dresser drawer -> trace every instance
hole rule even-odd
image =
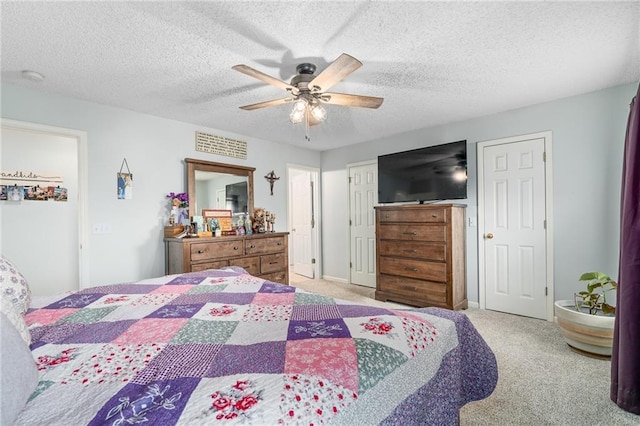
[[[386,257],[380,256],[379,261],[379,269],[381,274],[397,275],[401,276],[441,282],[446,282],[446,263],[441,263],[400,258]]]
[[[283,251],[285,248],[285,236],[277,236],[279,237],[262,238],[250,239],[246,239],[245,252],[248,255],[253,254],[257,254],[279,252]]]
[[[288,286],[287,272],[285,271],[280,271],[276,272],[272,272],[274,273],[260,275],[260,278],[262,278],[266,280],[278,283],[287,284]]]
[[[205,270],[210,269],[218,269],[224,267],[229,266],[229,261],[225,260],[221,260],[219,261],[215,261],[203,263],[193,264],[191,266],[191,272],[196,272]]]
[[[202,243],[192,244],[190,248],[191,261],[195,261],[211,259],[218,259],[235,256],[243,256],[243,240],[235,240],[227,241],[221,240],[221,241]]]
[[[241,267],[246,270],[250,274],[256,276],[260,274],[260,256],[254,256],[252,257],[247,257],[229,260],[229,266],[237,266]]]
[[[407,278],[403,278],[395,276],[380,275],[378,283],[378,289],[383,292],[396,294],[398,295],[432,303],[443,304],[447,303],[447,284],[435,282],[418,280]]]
[[[442,225],[428,225],[406,224],[383,224],[378,227],[380,235],[379,234],[379,239],[388,239],[410,241],[421,241],[446,242],[446,226]]]
[[[278,254],[266,255],[261,256],[261,273],[264,274],[284,269],[286,267],[285,260],[286,256],[282,253],[276,253]]]
[[[405,209],[391,210],[380,209],[379,219],[380,223],[391,222],[404,222],[423,223],[427,222],[432,223],[442,223],[446,222],[446,213],[444,208],[431,208],[427,211],[423,210],[416,210],[409,208],[405,208]]]
[[[432,260],[445,262],[446,258],[446,246],[444,243],[432,242],[406,241],[400,242],[385,240],[381,240],[377,247],[378,252],[380,256],[393,256],[409,258]]]

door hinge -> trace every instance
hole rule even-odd
[[[543,222],[544,229],[547,229],[547,223],[546,218]]]
[[[313,217],[311,220],[311,228],[313,229],[315,226],[315,220]]]
[[[543,152],[543,162],[546,162],[546,152]]]
[[[353,266],[352,267],[352,262],[350,262],[349,267],[352,268]]]
[[[351,183],[352,183],[352,177],[350,177],[352,176],[348,177],[348,182]]]
[[[545,296],[548,296],[548,287],[545,287]]]
[[[311,264],[315,264],[316,263],[316,259],[314,258],[311,259]]]
[[[352,221],[353,220],[349,219],[349,226],[352,226]]]

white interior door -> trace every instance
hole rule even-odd
[[[374,207],[377,203],[377,162],[349,166],[349,209],[350,235],[349,239],[350,245],[350,283],[372,287],[376,287],[375,228],[375,220]]]
[[[292,243],[293,273],[310,278],[315,278],[314,269],[312,234],[314,224],[313,201],[313,183],[311,173],[303,170],[297,170],[291,177],[292,228],[291,229]]]
[[[547,277],[546,228],[545,137],[529,138],[523,137],[506,143],[488,144],[479,144],[479,184],[482,188],[482,217],[480,241],[484,259],[483,264],[484,275],[481,279],[484,285],[485,305],[487,309],[543,319],[547,319],[549,302]]]

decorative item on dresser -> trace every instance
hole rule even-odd
[[[465,206],[456,204],[439,204],[437,205],[397,205],[376,207],[376,299],[384,301],[390,300],[417,306],[435,306],[450,309],[466,309],[468,305],[466,294],[466,267]]]
[[[202,271],[208,269],[216,269],[228,266],[238,266],[244,268],[248,273],[270,281],[287,284],[289,283],[288,269],[288,233],[275,233],[203,238],[165,238],[166,263],[165,272],[171,274]]]

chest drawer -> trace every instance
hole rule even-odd
[[[381,240],[378,245],[377,249],[380,256],[394,256],[419,259],[442,261],[446,261],[446,246],[444,243],[432,242],[408,241],[399,243],[394,241],[385,240]]]
[[[287,272],[285,271],[277,271],[279,272],[275,272],[261,275],[260,277],[266,280],[278,283],[281,283],[288,284],[288,279]]]
[[[210,269],[218,269],[224,267],[229,266],[229,261],[225,260],[220,260],[216,261],[202,263],[192,264],[191,267],[191,272],[196,272],[205,270]]]
[[[230,266],[237,266],[241,267],[246,270],[249,274],[254,275],[260,275],[260,256],[253,256],[251,257],[246,257],[235,259],[229,261]]]
[[[446,226],[442,225],[428,225],[406,224],[381,224],[379,227],[379,239],[390,239],[408,241],[421,241],[446,242]]]
[[[219,259],[234,256],[238,256],[243,254],[243,240],[233,240],[231,241],[222,241],[192,244],[190,248],[190,257],[191,261],[195,261],[213,259]]]
[[[385,274],[396,275],[420,279],[442,282],[446,282],[446,263],[441,263],[408,259],[388,257],[381,256],[379,260],[380,273]]]
[[[284,250],[285,246],[285,236],[279,236],[277,237],[264,238],[256,239],[249,239],[246,241],[245,252],[247,255],[252,254],[257,254],[279,252]]]
[[[285,258],[286,256],[282,253],[276,253],[278,254],[265,255],[261,256],[261,273],[263,274],[272,272],[280,270],[285,268]]]
[[[380,223],[389,222],[404,222],[423,223],[427,222],[432,223],[442,223],[446,222],[446,213],[444,208],[433,208],[426,212],[418,210],[409,209],[391,210],[381,210],[379,216]]]
[[[379,290],[390,293],[396,294],[414,299],[418,299],[435,304],[446,304],[447,300],[447,285],[444,283],[417,280],[393,276],[381,275],[378,282]]]

